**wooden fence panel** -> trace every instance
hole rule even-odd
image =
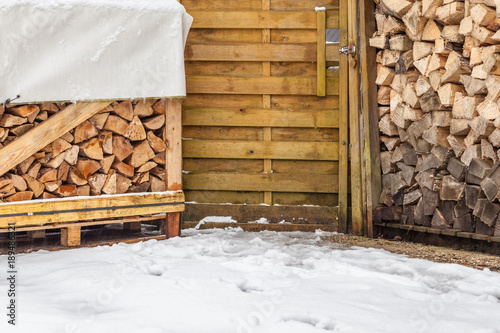
[[[294,223],[337,225],[339,178],[339,44],[316,44],[324,39],[323,27],[330,29],[339,29],[339,9],[337,0],[244,0],[240,1],[180,0],[194,20],[185,51],[188,96],[183,105],[184,187],[187,201],[185,221],[197,220],[209,215],[230,215],[242,222],[254,221],[264,216],[274,223],[279,215],[281,219]],[[326,14],[318,14],[315,7],[326,7]],[[229,204],[220,208],[214,204]],[[299,214],[293,217],[288,212]],[[250,205],[244,209],[242,204]]]

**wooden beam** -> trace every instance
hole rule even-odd
[[[7,228],[9,222],[14,222],[17,227],[29,226],[87,220],[101,218],[107,218],[140,215],[155,214],[167,212],[176,212],[184,210],[184,197],[183,193],[177,192],[172,193],[131,195],[88,197],[78,199],[63,199],[55,201],[36,200],[24,202],[16,202],[0,204],[0,228]]]
[[[296,110],[262,109],[251,108],[237,109],[197,109],[185,108],[183,111],[183,117],[182,121],[184,126],[223,126],[246,127],[263,127],[268,126],[272,127],[325,128],[338,128],[339,120],[339,115],[338,110]]]
[[[111,100],[106,102],[93,102],[72,104],[55,114],[38,126],[35,127],[5,147],[0,150],[0,176],[4,174],[35,153],[66,133],[111,104]]]
[[[317,95],[317,84],[315,77],[242,77],[220,76],[187,76],[187,92],[190,94],[254,94],[261,95],[265,94],[278,95]],[[338,95],[338,76],[327,76],[327,95]]]
[[[376,72],[372,69],[376,67],[376,49],[368,46],[368,39],[373,35],[376,26],[373,14],[375,10],[373,1],[369,0],[363,0],[359,2],[360,6],[360,63],[362,94],[363,134],[364,136],[362,173],[365,175],[364,182],[366,185],[363,203],[366,203],[365,214],[366,212],[366,235],[373,238],[373,216],[374,210],[378,205],[382,188],[381,184],[380,151],[380,143],[378,121],[377,87],[375,84]]]
[[[222,172],[220,173],[193,173],[184,175],[183,179],[185,184],[184,187],[187,190],[210,190],[233,191],[261,191],[284,192],[328,193],[338,193],[338,178],[336,175],[294,174],[280,174],[276,173],[270,174],[258,174],[226,173]]]
[[[340,56],[340,65],[339,114],[338,120],[339,124],[339,194],[338,203],[339,207],[338,214],[339,231],[344,233],[348,231],[348,205],[349,198],[348,194],[349,175],[349,85],[348,55],[344,54]],[[348,4],[348,0],[340,0],[340,46],[344,47],[348,47],[348,18],[347,14]]]
[[[316,29],[316,13],[313,11],[274,11],[258,10],[252,11],[190,10],[189,13],[194,19],[192,29],[202,28],[225,29]],[[327,27],[333,29],[338,28],[338,8],[328,9],[327,22]]]
[[[322,97],[326,96],[326,10],[318,10],[316,14],[317,14],[317,40],[316,44],[317,48],[317,96]]]
[[[79,246],[81,241],[81,227],[79,226],[74,226],[70,227],[61,229],[61,245],[71,247],[75,246]]]
[[[210,216],[232,216],[233,219],[239,222],[250,222],[258,220],[263,217],[266,217],[270,223],[278,223],[284,221],[305,225],[310,224],[325,225],[337,227],[336,216],[337,218],[337,207],[318,206],[314,207],[308,206],[273,206],[251,205],[229,205],[207,204],[188,204],[186,208],[185,217],[185,221],[199,221],[205,217]]]
[[[206,158],[251,159],[277,159],[300,160],[335,161],[338,160],[338,142],[302,142],[262,141],[219,140],[188,140],[184,142],[183,158]]]
[[[352,232],[360,235],[364,234],[364,224],[362,191],[364,186],[361,175],[361,145],[362,143],[360,129],[360,87],[358,57],[357,52],[349,56],[349,110],[350,132],[350,146],[351,194],[352,216]],[[355,47],[358,51],[359,43],[359,30],[357,14],[358,14],[358,1],[348,1],[349,35],[349,45]]]
[[[207,222],[200,226],[200,229],[231,228],[240,228],[246,231],[251,232],[269,231],[286,232],[296,231],[309,232],[314,232],[319,229],[325,231],[338,231],[338,227],[333,224],[297,224],[299,223],[283,224],[275,223],[269,224],[247,223],[213,223]],[[187,229],[196,227],[200,222],[183,222],[182,228]],[[266,216],[270,213],[266,212]]]
[[[167,184],[167,191],[178,191],[182,190],[182,113],[182,105],[180,99],[167,99],[166,116],[166,139],[167,145],[166,156]]]
[[[166,180],[167,190],[172,191],[182,191],[182,108],[181,99],[168,99],[166,106],[166,127],[165,125],[167,146],[166,155],[166,162],[167,178]],[[167,238],[180,236],[180,215],[179,211],[174,213],[168,213],[167,218],[162,221],[162,232],[167,235]]]
[[[309,45],[303,44],[268,44],[246,43],[233,43],[221,44],[212,43],[208,44],[187,44],[185,50],[185,61],[234,61],[238,62],[249,61],[297,62],[316,61],[316,48],[314,44]]]

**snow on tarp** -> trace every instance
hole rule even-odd
[[[184,46],[192,20],[182,5],[175,0],[0,0],[0,69],[1,73],[0,96],[1,101],[20,95],[16,103],[57,101],[111,100],[139,98],[181,97],[186,95],[184,63]]]

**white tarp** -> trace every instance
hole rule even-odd
[[[193,19],[176,0],[0,0],[0,102],[18,95],[22,96],[15,103],[58,101],[110,100],[140,98],[181,97],[186,95],[184,63],[184,45]]]

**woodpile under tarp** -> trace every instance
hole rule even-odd
[[[435,0],[412,1],[404,0],[375,0],[377,4],[376,12],[377,32],[370,40],[370,45],[379,49],[377,56],[377,78],[383,181],[382,206],[377,209],[376,219],[380,221],[397,221],[402,224],[417,225],[440,229],[449,229],[478,234],[500,236],[500,37],[500,0],[467,0],[463,1]]]
[[[80,123],[74,128],[30,156],[26,156],[20,163],[0,175],[0,202],[8,202],[80,196],[108,195],[128,193],[161,192],[166,191],[166,173],[165,100],[148,99],[144,100],[114,102],[88,119]],[[45,103],[0,107],[0,153],[4,153],[6,149],[29,131],[65,109],[69,103]],[[37,144],[35,139],[32,144],[21,149],[27,149]],[[33,139],[32,131],[26,136]]]

